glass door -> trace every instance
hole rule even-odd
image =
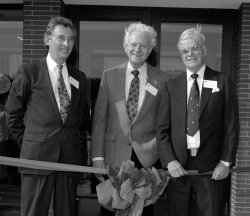
[[[103,70],[107,69],[125,62],[127,60],[127,56],[123,48],[123,43],[124,29],[128,26],[130,22],[108,21],[80,21],[80,26],[79,49],[79,69],[85,72],[88,78],[95,80],[96,79],[101,79]]]
[[[210,9],[172,8],[131,7],[115,6],[66,5],[66,16],[73,20],[78,29],[79,35],[79,39],[75,44],[75,54],[69,63],[73,64],[81,70],[85,72],[89,81],[89,90],[88,95],[91,102],[91,117],[92,117],[95,102],[102,74],[105,69],[121,64],[127,60],[123,47],[124,28],[130,23],[136,21],[140,21],[154,27],[158,34],[157,46],[149,57],[149,62],[153,65],[174,76],[182,73],[185,69],[176,46],[180,34],[186,29],[196,27],[197,23],[201,24],[202,30],[206,37],[206,42],[208,51],[206,59],[208,66],[216,70],[225,72],[234,75],[235,73],[235,45],[234,34],[237,28],[235,21],[237,17],[236,10]],[[88,143],[88,152],[89,150],[89,141]],[[91,119],[90,120],[90,129],[91,127]]]
[[[16,72],[18,67],[22,62],[22,58],[23,44],[22,39],[23,31],[22,26],[23,28],[23,22],[19,21],[0,21],[0,73],[6,74],[7,75],[12,79]]]

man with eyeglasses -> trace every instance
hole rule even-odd
[[[214,71],[205,64],[205,59],[207,51],[205,43],[205,38],[199,29],[192,28],[183,32],[179,38],[178,47],[181,57],[186,68],[186,72],[168,82],[167,83],[167,97],[161,99],[158,113],[157,140],[159,156],[163,167],[167,169],[172,177],[166,189],[168,216],[220,216],[225,215],[226,202],[229,195],[228,188],[229,180],[229,167],[234,164],[237,149],[238,133],[238,126],[237,103],[235,88],[228,74]],[[207,174],[188,176],[186,170],[198,170],[200,174],[211,170],[211,174]]]
[[[9,125],[13,135],[21,149],[20,157],[26,159],[78,165],[82,165],[84,160],[83,143],[80,136],[84,128],[85,120],[88,116],[87,93],[87,80],[85,74],[69,65],[66,61],[70,55],[73,48],[76,35],[76,31],[72,23],[69,19],[62,17],[55,17],[50,20],[44,35],[44,40],[45,44],[48,48],[48,52],[47,56],[36,62],[29,64],[25,64],[20,66],[12,84],[7,104],[7,111],[9,115]],[[22,180],[21,185],[21,216],[48,216],[49,209],[53,193],[53,216],[75,216],[76,210],[76,195],[77,185],[80,175],[79,173],[20,168]]]

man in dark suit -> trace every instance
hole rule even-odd
[[[66,61],[72,51],[76,35],[76,31],[71,21],[63,17],[51,18],[44,35],[45,44],[49,47],[47,57],[37,62],[20,66],[14,79],[7,103],[7,111],[9,115],[9,125],[13,135],[17,141],[21,149],[20,158],[43,161],[64,163],[68,164],[81,165],[83,161],[83,146],[80,139],[80,135],[84,127],[84,120],[88,113],[87,106],[87,83],[85,74],[75,69],[66,63]],[[79,178],[79,173],[55,172],[51,171],[20,168],[22,178],[21,199],[21,207],[22,215],[29,216],[47,216],[51,200],[53,193],[53,203],[54,215],[61,216],[75,216],[76,205],[75,201],[77,185]]]
[[[156,38],[157,34],[152,27],[141,23],[132,23],[125,31],[124,41],[123,45],[129,59],[126,63],[104,71],[95,107],[91,140],[91,149],[93,161],[93,166],[98,167],[104,167],[107,165],[120,168],[122,161],[131,160],[135,162],[135,166],[139,168],[149,168],[153,166],[160,169],[160,164],[156,146],[156,120],[160,96],[165,82],[168,78],[167,74],[149,65],[146,61],[150,53],[156,44]],[[144,211],[143,215],[153,215],[153,207]],[[131,102],[136,105],[134,114],[129,103]],[[138,100],[132,101],[130,97],[131,91]],[[134,80],[137,79],[138,89],[131,90],[135,85]],[[138,94],[134,93],[138,90]]]
[[[224,216],[226,199],[229,168],[234,163],[237,149],[238,131],[237,101],[234,87],[228,74],[217,72],[205,65],[206,48],[204,35],[199,30],[191,28],[182,33],[179,39],[178,46],[184,64],[186,68],[186,72],[168,82],[166,86],[167,95],[163,94],[161,101],[158,114],[157,139],[158,150],[162,166],[167,169],[172,177],[167,187],[166,192],[168,208],[167,216]],[[212,175],[186,176],[186,170],[197,170],[200,172],[212,171]]]

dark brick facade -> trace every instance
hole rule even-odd
[[[64,11],[64,4],[62,0],[24,0],[23,25],[23,63],[29,63],[36,60],[41,58],[47,53],[47,49],[44,44],[43,35],[47,25],[50,19],[55,16],[63,15]]]
[[[243,3],[240,8],[238,12],[237,37],[237,67],[236,76],[237,92],[239,104],[240,130],[239,143],[236,165],[239,166],[250,166],[250,4]],[[231,186],[231,216],[250,216],[250,172],[248,173],[240,173],[232,175]]]

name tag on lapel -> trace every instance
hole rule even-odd
[[[75,79],[73,77],[69,76],[69,83],[78,89],[79,89],[79,82]]]
[[[148,82],[145,88],[145,89],[153,95],[156,96],[158,92],[158,90],[153,86],[149,83]]]
[[[217,88],[217,81],[209,80],[204,80],[203,86],[205,87],[203,88],[210,88],[214,89]]]

